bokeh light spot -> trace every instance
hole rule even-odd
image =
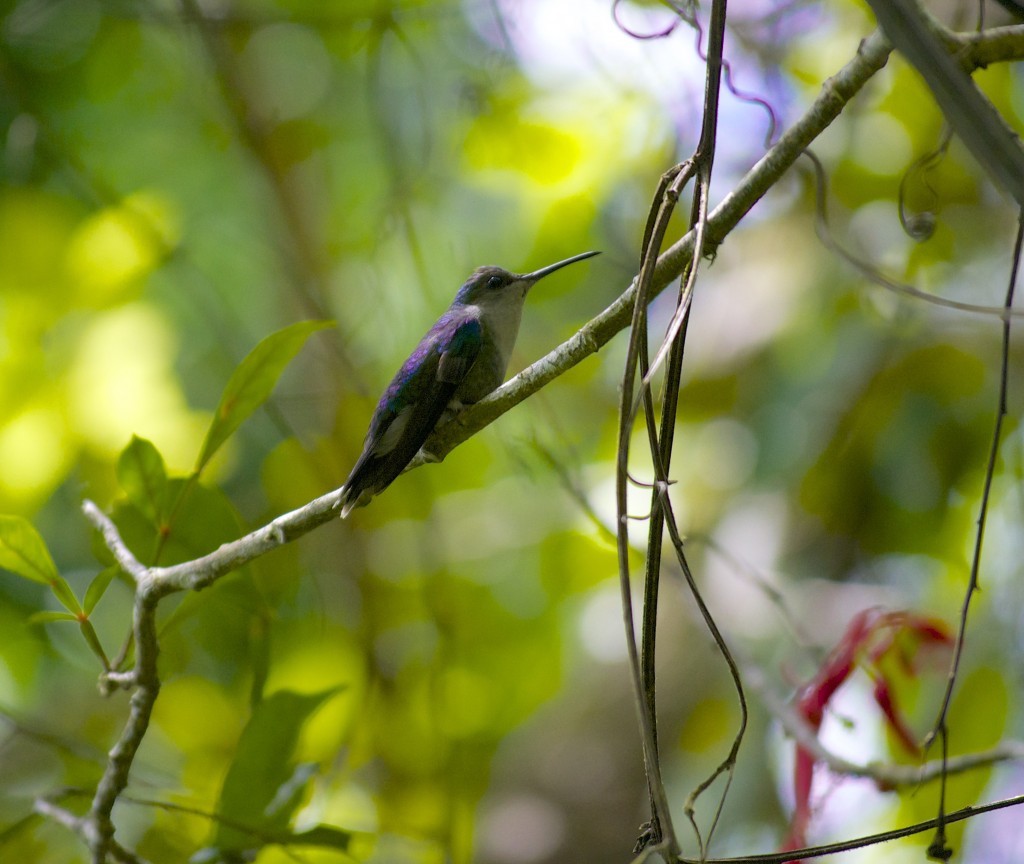
[[[581,146],[571,135],[551,125],[528,121],[510,115],[481,117],[470,130],[465,141],[465,155],[469,165],[476,170],[503,170],[519,172],[542,185],[550,185],[559,182],[571,174],[581,156]]]
[[[522,864],[549,859],[561,844],[565,834],[565,820],[557,808],[539,796],[521,795],[505,798],[484,815],[481,833],[482,844],[491,861],[513,864]]]
[[[66,448],[66,435],[63,421],[55,409],[36,407],[19,414],[0,429],[0,486],[10,498],[25,499],[45,495],[61,480],[70,456]]]
[[[67,268],[84,301],[97,305],[102,305],[119,297],[124,291],[137,286],[139,282],[159,261],[166,249],[171,248],[177,240],[177,221],[170,203],[156,195],[140,193],[125,200],[122,205],[102,210],[82,222],[71,237],[66,254]]]
[[[88,446],[110,458],[115,457],[135,433],[155,442],[170,466],[187,466],[193,462],[206,428],[206,417],[189,409],[173,369],[176,347],[170,325],[158,310],[146,304],[136,303],[98,315],[83,333],[68,378],[68,412],[72,427]]]
[[[308,27],[286,22],[279,22],[263,27],[250,38],[242,57],[242,65],[254,100],[267,120],[278,122],[302,116],[314,108],[326,93],[330,84],[331,60],[319,35]]]

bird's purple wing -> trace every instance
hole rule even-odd
[[[366,492],[371,496],[386,488],[411,461],[434,428],[458,387],[473,365],[480,351],[483,335],[480,321],[472,317],[447,315],[442,317],[418,346],[389,384],[372,418],[362,454],[350,473],[342,499],[345,515]]]

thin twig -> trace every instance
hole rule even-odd
[[[648,360],[647,308],[644,304],[639,307],[638,323],[632,332],[637,340],[637,359],[642,377],[639,395],[634,399],[626,426],[632,430],[640,403],[644,407],[650,452],[655,464],[657,479],[650,486],[653,495],[651,509],[645,518],[650,520],[646,553],[642,621],[642,634],[639,673],[640,690],[646,702],[646,715],[650,720],[654,757],[658,760],[655,655],[660,559],[660,522],[656,532],[653,525],[658,518],[656,491],[659,485],[667,482],[667,470],[661,466],[661,450],[650,383]],[[641,273],[649,279],[681,191],[697,169],[694,160],[687,160],[663,175],[650,210],[643,240]],[[653,776],[649,775],[648,781],[652,820],[641,842],[648,843],[647,837],[656,842],[662,835]],[[626,441],[628,467],[628,437]]]
[[[80,834],[82,830],[82,819],[70,811],[54,803],[46,798],[37,798],[34,803],[33,808],[36,812],[48,818],[75,833]]]
[[[851,840],[811,847],[795,851],[725,858],[693,859],[681,856],[677,859],[680,864],[784,864],[788,861],[809,859],[824,855],[864,848],[915,835],[935,828],[938,823],[938,819],[931,819],[904,827]],[[969,806],[948,815],[944,821],[948,824],[963,821],[982,814],[1024,804],[1024,794],[978,806]]]
[[[342,490],[334,490],[301,507],[277,517],[263,526],[236,540],[223,544],[213,552],[190,561],[167,567],[143,568],[134,558],[124,545],[114,525],[93,502],[86,500],[83,505],[83,511],[92,523],[101,531],[108,546],[114,554],[127,556],[123,565],[137,567],[136,577],[145,580],[151,593],[159,597],[182,590],[195,590],[208,586],[222,576],[282,545],[291,542],[336,517]]]
[[[696,800],[722,773],[728,773],[726,785],[720,797],[707,839],[709,844],[724,807],[725,798],[732,781],[732,774],[749,720],[749,711],[744,690],[743,679],[736,661],[717,625],[699,590],[688,564],[676,523],[666,496],[666,524],[684,577],[706,625],[722,655],[725,660],[736,692],[740,710],[740,721],[729,751],[713,772],[689,794],[686,804],[686,809],[693,823],[693,811]],[[702,858],[704,849],[702,844]]]
[[[82,509],[85,516],[99,531],[107,547],[114,556],[122,570],[134,579],[138,585],[146,578],[147,568],[140,563],[123,541],[116,527],[110,518],[96,505],[90,499],[83,502]]]
[[[83,833],[91,851],[93,864],[105,864],[108,853],[115,847],[112,813],[115,804],[127,785],[135,756],[148,729],[153,708],[160,690],[160,683],[157,672],[157,661],[159,650],[156,628],[156,608],[159,594],[153,592],[151,583],[142,583],[137,590],[134,607],[134,627],[136,647],[135,688],[130,701],[129,716],[121,735],[109,754],[107,765],[94,795],[88,816],[83,821]]]
[[[996,317],[1004,320],[1016,317],[1024,317],[1024,311],[1009,310],[1002,306],[992,306],[948,299],[922,290],[912,285],[900,282],[884,274],[865,259],[849,251],[836,238],[830,224],[828,209],[828,182],[824,167],[815,153],[808,149],[803,154],[811,163],[815,180],[815,231],[821,243],[834,254],[849,264],[873,283],[894,293],[933,305],[958,311]]]
[[[974,594],[980,588],[979,577],[984,535],[991,491],[1001,439],[1003,420],[1007,412],[1011,318],[1003,317],[1000,374],[997,408],[982,492],[969,577],[961,607],[953,655],[944,694],[936,721],[925,743],[927,749],[938,735],[942,737],[944,760],[948,733],[946,722],[963,652],[970,604]],[[1018,226],[1004,306],[1007,311],[1012,307],[1024,240],[1024,207],[1019,214]],[[945,784],[943,777],[940,801],[938,834],[942,836]],[[945,847],[944,838],[938,835],[935,841]]]
[[[295,539],[335,516],[341,491],[335,490],[294,511],[287,513],[240,539],[223,545],[214,552],[192,561],[166,568],[144,568],[128,549],[113,522],[91,501],[84,501],[83,512],[101,533],[105,543],[123,568],[132,575],[137,584],[134,607],[133,632],[136,649],[135,667],[130,673],[107,675],[108,685],[134,686],[128,718],[118,740],[110,752],[105,770],[98,785],[88,815],[81,820],[81,831],[91,851],[93,864],[103,864],[118,847],[114,839],[113,807],[127,785],[135,756],[148,729],[152,711],[160,690],[157,663],[159,648],[156,626],[156,608],[160,598],[177,591],[198,589],[270,550]]]
[[[55,804],[46,798],[37,798],[34,803],[35,812],[59,824],[82,837],[86,838],[85,820],[66,809]],[[111,838],[108,848],[109,856],[121,864],[147,864],[146,860],[126,849]]]
[[[729,786],[728,782],[719,801],[706,841],[694,818],[694,802],[722,772],[732,769],[747,725],[747,708],[740,676],[725,640],[699,592],[689,567],[667,493],[689,310],[700,262],[704,258],[710,185],[715,153],[719,97],[724,60],[723,53],[726,13],[726,0],[717,0],[712,7],[708,41],[705,101],[701,135],[693,161],[698,177],[691,206],[690,225],[695,237],[693,257],[677,300],[676,309],[663,342],[650,369],[643,369],[642,394],[649,405],[651,377],[664,360],[668,359],[660,429],[657,437],[649,427],[650,448],[656,474],[652,500],[644,597],[643,684],[648,697],[650,715],[656,722],[655,689],[655,670],[657,603],[662,554],[662,532],[666,522],[681,567],[707,626],[727,663],[739,700],[741,716],[739,727],[728,755],[712,774],[688,796],[685,810],[693,828],[703,857],[714,833]]]

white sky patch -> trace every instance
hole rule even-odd
[[[709,552],[702,581],[710,607],[727,614],[732,628],[750,638],[771,634],[779,628],[780,613],[770,596],[770,590],[780,587],[775,568],[786,526],[786,511],[784,502],[771,494],[748,497],[721,521],[714,534],[715,544],[726,552],[726,557],[714,551]]]
[[[581,642],[585,650],[596,660],[606,663],[616,663],[625,659],[627,655],[623,624],[620,592],[617,580],[598,587],[587,599],[578,620],[578,630]]]
[[[471,16],[482,36],[497,47],[505,47],[506,36],[522,63],[524,72],[540,88],[592,83],[595,78],[605,77],[618,87],[635,88],[654,94],[678,88],[680,75],[697,84],[696,93],[701,91],[704,67],[691,52],[680,52],[678,42],[683,25],[668,39],[639,40],[628,35],[613,20],[610,3],[605,0],[502,0],[499,4],[504,28],[497,27],[489,4],[471,5]],[[620,9],[620,20],[637,33],[661,31],[675,19],[667,9],[638,7],[623,2]]]
[[[500,49],[509,44],[519,59],[524,74],[539,88],[560,93],[573,100],[579,90],[606,94],[617,102],[628,92],[641,93],[663,106],[684,149],[692,148],[698,139],[706,67],[696,51],[696,32],[681,21],[667,38],[637,39],[615,23],[608,0],[504,0],[499,4],[503,25],[497,24],[489,4],[469,4],[469,15],[483,37]],[[724,88],[719,110],[719,168],[727,168],[733,148],[737,157],[749,161],[751,137],[760,142],[768,129],[768,116],[761,107],[737,99]],[[664,31],[676,18],[667,8],[620,3],[618,20],[635,33],[646,34]],[[763,84],[761,73],[731,45],[727,35],[726,54],[739,90],[756,92]]]
[[[813,256],[778,255],[779,245],[787,239],[776,230],[746,231],[743,246],[727,243],[721,249],[714,265],[704,271],[694,297],[691,316],[696,325],[689,328],[687,342],[687,362],[692,370],[725,366],[773,341],[799,313],[818,260]]]

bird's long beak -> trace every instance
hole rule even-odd
[[[600,251],[590,251],[573,256],[530,273],[519,276],[519,280],[534,282],[568,265],[600,254]]]

